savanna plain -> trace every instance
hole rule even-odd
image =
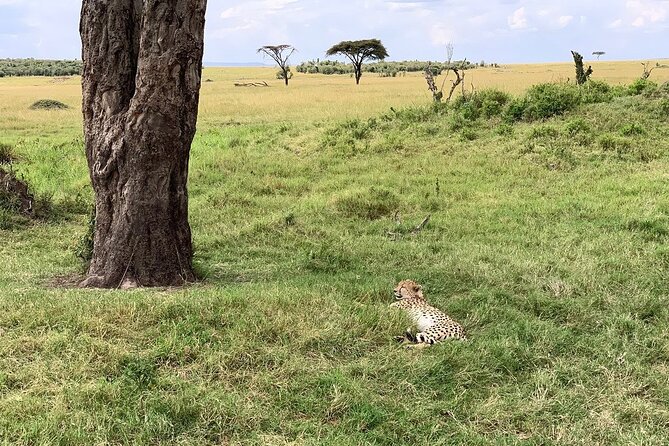
[[[0,78],[0,137],[5,167],[28,182],[41,203],[40,219],[28,221],[0,208],[0,445],[23,445],[669,445],[669,83],[669,70],[655,69],[649,81],[640,81],[640,62],[595,62],[591,85],[574,87],[572,64],[515,65],[466,71],[467,96],[436,107],[420,74],[385,79],[366,73],[358,88],[351,77],[297,74],[286,89],[269,68],[205,69],[198,132],[193,145],[189,181],[191,222],[201,282],[182,289],[115,291],[81,290],[72,285],[85,268],[77,255],[89,229],[91,195],[82,140],[80,78]],[[408,324],[388,308],[395,282],[409,277],[423,284],[427,299],[466,326],[469,342],[444,342],[421,352],[404,349],[393,340]],[[33,101],[49,98],[69,104],[68,110],[29,110]],[[268,88],[234,87],[234,81],[268,81]]]

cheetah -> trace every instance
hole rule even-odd
[[[397,337],[398,341],[410,341],[409,347],[426,347],[445,339],[467,340],[466,334],[462,326],[440,310],[428,304],[424,297],[421,285],[411,280],[406,280],[399,283],[393,291],[397,301],[389,307],[403,309],[412,320],[419,332],[414,335],[411,331],[411,327],[407,329],[405,336]]]

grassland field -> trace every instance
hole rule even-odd
[[[204,77],[198,131],[192,150],[189,186],[197,269],[204,281],[188,288],[171,290],[98,291],[55,286],[56,279],[84,272],[74,250],[87,229],[88,205],[92,199],[83,150],[79,78],[0,78],[0,143],[13,147],[13,169],[53,205],[48,219],[0,229],[0,445],[667,445],[669,434],[669,98],[635,95],[581,106],[551,119],[509,124],[499,118],[464,120],[455,110],[433,111],[424,79],[418,74],[389,79],[366,74],[357,88],[349,76],[295,75],[288,89],[266,68],[207,68]],[[462,323],[470,335],[467,343],[448,342],[420,352],[404,350],[391,339],[406,328],[406,320],[387,309],[395,282],[411,277],[424,285],[427,299]],[[517,96],[539,82],[561,82],[574,77],[571,64],[536,64],[467,71],[466,83],[481,91],[492,86]],[[641,62],[594,62],[594,78],[616,85],[634,82],[642,72]],[[69,104],[69,110],[33,111],[29,105],[45,97]],[[233,87],[238,80],[268,81],[270,88]],[[655,69],[651,79],[658,83],[669,81],[669,69]],[[431,222],[419,233],[411,231],[429,214]]]

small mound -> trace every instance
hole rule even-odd
[[[23,181],[19,180],[13,173],[0,169],[0,209],[18,214],[27,217],[33,217],[35,213],[33,205],[34,201],[34,197],[30,192],[28,185]]]
[[[43,99],[37,101],[30,106],[30,109],[35,110],[56,110],[67,109],[70,107],[65,104],[59,101],[50,99]]]

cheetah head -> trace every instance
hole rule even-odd
[[[394,294],[396,299],[410,299],[415,298],[424,299],[422,288],[423,287],[414,281],[410,280],[405,280],[400,282],[394,290]]]

